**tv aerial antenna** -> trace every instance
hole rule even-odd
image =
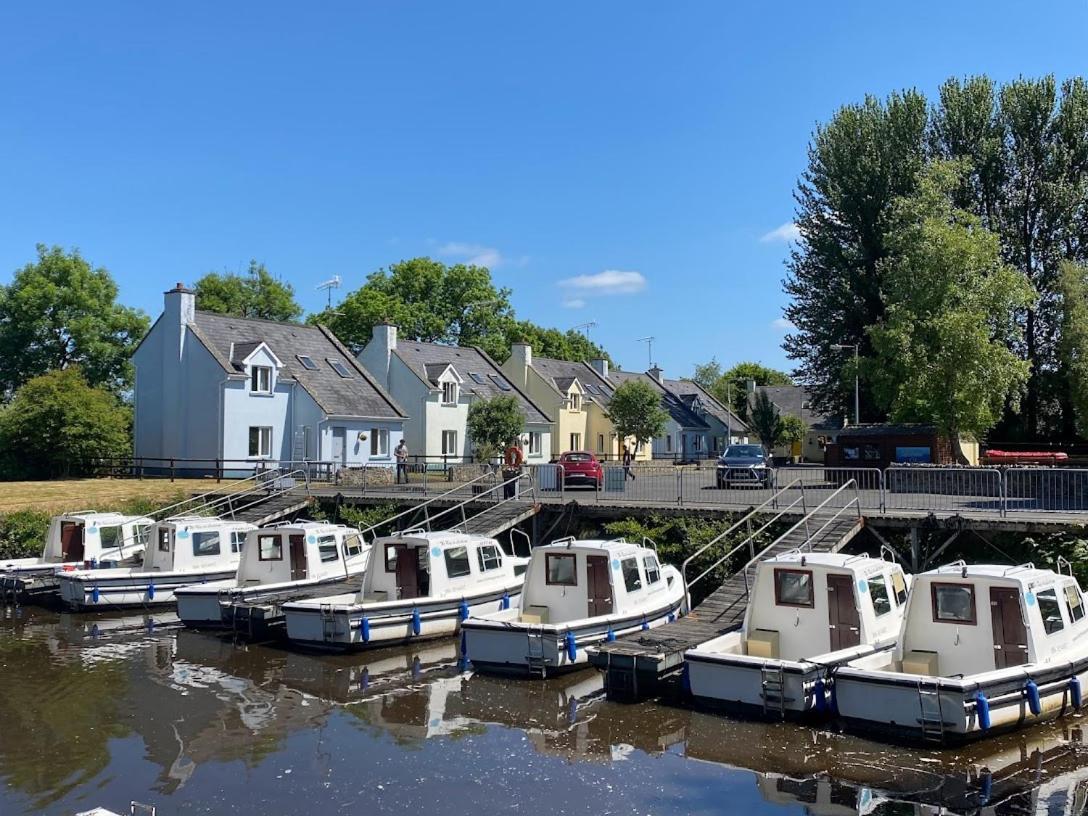
[[[595,328],[599,325],[597,322],[592,320],[572,327],[571,331],[582,331],[582,332],[588,341],[588,329]]]
[[[636,342],[646,342],[648,350],[648,369],[653,367],[652,347],[656,338],[653,336],[646,336],[648,337],[639,338]]]
[[[338,289],[341,285],[341,277],[338,275],[334,275],[333,277],[319,284],[315,288],[318,290],[325,290],[327,293],[327,308],[331,310],[331,298],[333,289]]]

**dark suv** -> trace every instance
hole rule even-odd
[[[755,444],[729,445],[717,461],[716,482],[719,489],[737,485],[747,486],[770,487],[773,481],[772,460],[761,445]]]

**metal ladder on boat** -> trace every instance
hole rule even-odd
[[[934,742],[942,744],[945,742],[945,724],[941,707],[940,692],[940,679],[933,681],[932,687],[927,687],[924,680],[919,680],[917,686],[919,702],[919,721],[922,739],[928,742]]]
[[[772,665],[764,664],[761,668],[761,685],[764,714],[777,713],[783,720],[785,717],[785,690],[784,673],[781,664]]]
[[[534,631],[530,627],[527,631],[527,651],[526,658],[529,675],[538,675],[543,680],[546,676],[546,665],[543,648],[543,629]]]

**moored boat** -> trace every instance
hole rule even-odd
[[[246,534],[256,527],[250,523],[199,516],[171,518],[156,524],[150,529],[150,538],[141,565],[129,568],[86,569],[58,573],[61,600],[72,609],[82,610],[137,606],[146,607],[171,605],[175,602],[174,593],[178,588],[198,583],[228,579],[236,573]]]
[[[969,565],[959,562],[916,576],[895,649],[851,661],[835,671],[836,708],[847,726],[904,741],[962,742],[1056,718],[1080,709],[1084,682],[1088,682],[1088,621],[1082,592],[1073,576],[1032,566]]]
[[[617,636],[666,624],[685,612],[686,597],[682,579],[675,567],[659,564],[655,550],[620,540],[577,540],[570,537],[533,550],[519,605],[470,618],[463,626],[467,655],[476,670],[542,676],[582,667],[587,663],[586,649]]]
[[[685,653],[685,665],[692,695],[700,704],[776,716],[829,713],[833,668],[850,660],[894,647],[908,594],[907,579],[898,563],[862,555],[790,553],[759,562],[741,629],[708,641]]]
[[[518,603],[526,560],[506,554],[495,539],[455,532],[431,532],[412,530],[376,540],[373,546],[371,562],[358,593],[284,603],[283,607],[288,637],[294,642],[325,648],[356,649],[457,634],[465,618]]]
[[[92,566],[124,566],[138,563],[144,552],[150,527],[154,522],[151,518],[88,510],[57,515],[51,519],[41,556],[0,561],[0,596],[23,600],[42,600],[57,593],[59,581],[55,573],[59,570],[72,570]]]
[[[232,579],[179,588],[175,594],[178,605],[178,616],[186,626],[210,628],[226,626],[253,636],[283,622],[282,605],[286,602],[339,594],[359,589],[371,549],[356,529],[341,525],[310,521],[295,521],[249,531],[236,575]]]

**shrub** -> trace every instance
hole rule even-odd
[[[45,512],[30,510],[19,510],[0,516],[0,559],[11,559],[37,556],[41,554],[51,518]]]

